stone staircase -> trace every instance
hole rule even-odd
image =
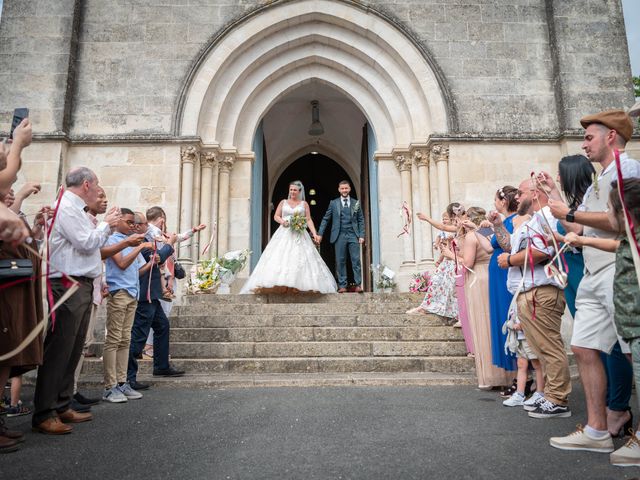
[[[188,372],[185,377],[170,379],[152,377],[152,361],[141,361],[139,381],[209,386],[388,384],[392,385],[407,384],[415,385],[473,383],[475,378],[473,359],[467,357],[460,330],[448,326],[438,316],[410,316],[403,312],[420,302],[421,294],[376,294],[366,293],[334,295],[200,295],[183,297],[183,304],[174,306],[171,315],[171,361],[175,366]],[[83,380],[90,383],[101,383],[102,362],[97,358],[85,360]],[[101,357],[102,343],[93,345],[96,356]]]

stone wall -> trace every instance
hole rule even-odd
[[[460,132],[523,133],[544,133],[579,128],[578,118],[587,112],[611,106],[628,106],[633,101],[622,13],[619,1],[506,0],[498,2],[415,0],[371,0],[364,3],[389,17],[431,54],[452,94]],[[73,63],[76,79],[71,112],[71,135],[102,135],[136,133],[172,133],[173,116],[185,78],[201,50],[230,24],[266,2],[205,0],[196,3],[185,0],[124,2],[88,0],[82,2],[77,64]],[[3,46],[0,67],[4,87],[0,94],[0,113],[8,114],[16,104],[31,106],[38,133],[64,130],[63,119],[70,58],[74,55],[72,37],[75,0],[29,0],[5,3],[0,36]]]

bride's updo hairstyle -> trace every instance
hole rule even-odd
[[[297,180],[290,182],[289,186],[295,186],[299,191],[299,200],[304,201],[305,201],[305,193],[303,184],[298,180]]]

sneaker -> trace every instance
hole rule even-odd
[[[511,407],[518,406],[522,406],[525,400],[525,398],[523,394],[519,392],[515,392],[508,398],[502,402],[504,406]]]
[[[543,394],[539,392],[535,392],[533,395],[523,402],[523,408],[527,411],[534,411],[538,406],[544,402],[544,398]]]
[[[125,383],[121,385],[118,385],[116,388],[128,399],[139,399],[143,397],[143,395],[137,391],[132,388],[129,384],[130,383]]]
[[[528,416],[532,418],[552,418],[557,417],[562,418],[571,417],[571,412],[568,406],[562,406],[554,403],[548,400],[546,400],[538,406],[535,410],[529,411]]]
[[[119,389],[117,385],[110,389],[106,389],[103,394],[102,400],[112,403],[123,403],[128,401],[128,399]]]
[[[612,465],[624,467],[629,466],[640,466],[640,440],[636,437],[635,433],[632,433],[630,438],[624,446],[610,454],[610,462]]]
[[[6,408],[6,413],[7,417],[14,417],[18,416],[27,415],[31,413],[31,409],[23,405],[21,401],[20,402],[19,400],[18,405],[12,406],[10,406]]]
[[[569,435],[562,437],[552,437],[550,440],[550,446],[563,450],[582,451],[588,451],[602,453],[610,453],[614,451],[613,441],[609,434],[601,439],[590,438],[581,425],[577,425],[577,430]]]

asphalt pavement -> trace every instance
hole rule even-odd
[[[30,416],[6,419],[8,426],[28,432],[26,441],[19,452],[0,455],[1,478],[24,479],[225,479],[580,479],[628,479],[640,476],[640,468],[610,467],[607,454],[559,451],[548,445],[548,437],[571,432],[577,423],[585,423],[583,394],[577,384],[571,397],[573,418],[540,420],[528,418],[522,408],[503,408],[496,392],[484,392],[468,386],[203,389],[157,387],[146,392],[143,399],[123,404],[102,404],[93,408],[94,421],[74,426],[73,434],[55,437],[30,432]],[[25,399],[29,401],[33,390],[25,387]]]

